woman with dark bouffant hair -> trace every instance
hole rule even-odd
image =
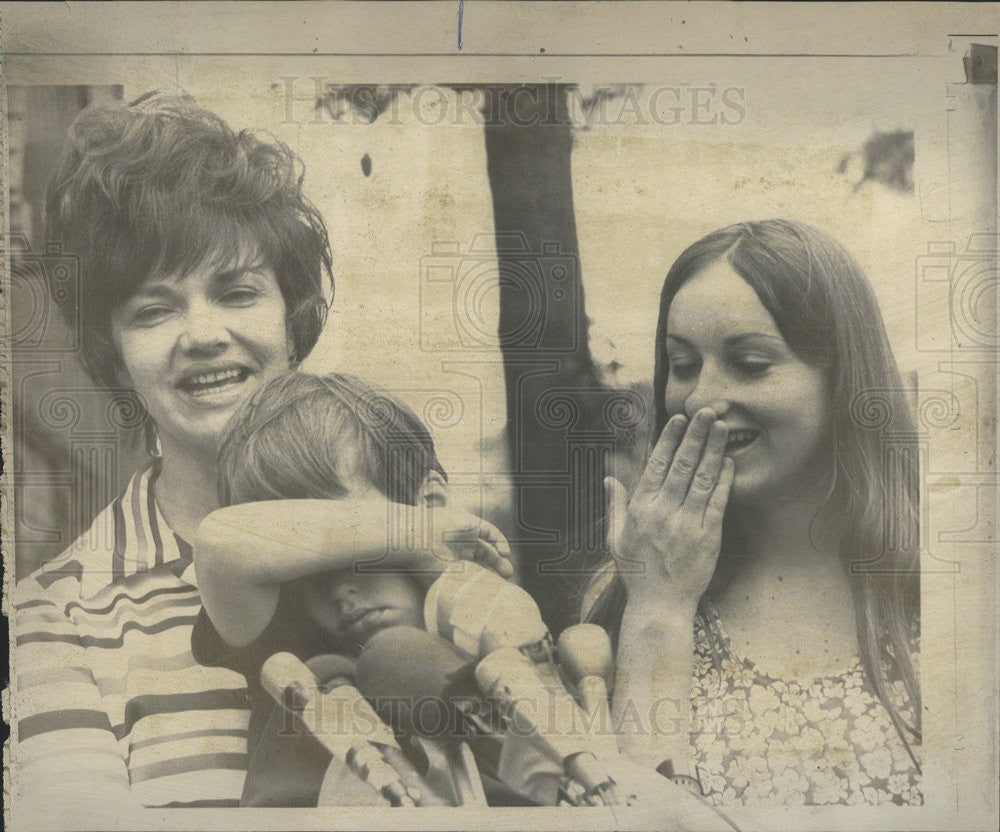
[[[244,398],[306,357],[321,332],[333,287],[329,244],[323,220],[302,192],[303,165],[287,146],[267,136],[236,130],[186,96],[154,92],[133,103],[86,108],[73,123],[46,198],[47,237],[79,262],[81,294],[52,293],[79,337],[80,359],[95,383],[139,406],[151,459],[132,477],[126,489],[63,554],[18,584],[15,605],[24,666],[32,666],[34,687],[15,710],[19,739],[13,750],[24,778],[23,801],[40,815],[67,805],[92,821],[102,809],[113,815],[131,806],[237,805],[245,769],[247,707],[244,681],[236,673],[199,668],[190,652],[191,631],[200,602],[191,543],[200,520],[216,506],[216,448],[222,428]]]
[[[86,109],[74,122],[47,197],[47,237],[80,262],[80,298],[53,292],[72,326],[78,327],[82,363],[97,384],[139,403],[143,411],[151,459],[65,553],[19,583],[12,599],[22,672],[12,712],[17,728],[11,756],[20,808],[40,826],[62,826],[59,810],[67,805],[94,827],[118,822],[129,806],[237,806],[246,773],[249,708],[246,679],[229,669],[200,667],[191,652],[191,634],[201,601],[192,542],[206,515],[218,508],[216,452],[225,423],[252,394],[299,364],[312,349],[322,329],[333,286],[327,228],[302,191],[304,166],[289,148],[270,136],[238,131],[185,96],[150,95],[132,104]],[[304,520],[293,505],[273,503],[211,526],[226,540],[244,534],[246,558],[267,559],[302,541],[301,527],[320,515],[325,519],[313,548],[326,554],[329,568],[350,565],[355,557],[386,556],[386,497],[364,504],[306,505]],[[474,550],[483,522],[457,509],[440,509],[436,529],[461,532]],[[434,557],[418,542],[414,551],[392,551],[391,558]]]
[[[851,255],[828,234],[799,222],[746,222],[714,232],[690,246],[671,267],[662,290],[655,353],[655,447],[631,499],[617,481],[608,479],[614,559],[594,577],[583,615],[609,629],[617,648],[614,711],[624,747],[668,775],[690,777],[715,804],[919,804],[920,695],[918,682],[919,592],[917,451],[912,416],[871,286]]]

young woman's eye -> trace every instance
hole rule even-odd
[[[773,366],[773,362],[762,358],[744,358],[736,361],[734,363],[738,371],[743,374],[751,377],[765,375]]]
[[[685,360],[677,359],[669,363],[669,374],[673,377],[680,380],[693,378],[697,373],[699,369],[698,362],[691,360]]]

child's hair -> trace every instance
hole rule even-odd
[[[774,220],[736,224],[707,235],[684,251],[670,269],[662,289],[655,349],[653,440],[658,437],[668,418],[664,394],[670,370],[665,351],[669,308],[679,289],[692,277],[715,262],[725,262],[750,285],[775,322],[786,342],[801,360],[824,371],[829,392],[831,433],[828,457],[831,461],[827,505],[841,521],[840,555],[851,581],[861,653],[869,679],[898,727],[902,724],[889,692],[891,678],[902,678],[914,716],[913,734],[920,736],[920,692],[909,648],[919,624],[918,488],[914,422],[874,293],[862,269],[841,244],[825,232],[795,221]],[[626,600],[624,587],[617,577],[608,582],[609,566],[604,566],[592,585],[591,597],[597,594],[598,582],[607,584],[585,615],[617,635]],[[728,511],[719,563],[706,597],[723,589],[741,560],[725,557],[737,533]]]
[[[111,314],[151,276],[184,275],[204,262],[229,264],[253,245],[277,278],[287,310],[287,326],[298,361],[310,352],[322,329],[333,288],[329,242],[323,218],[302,193],[303,165],[291,150],[277,139],[260,137],[246,130],[235,133],[217,116],[184,97],[152,92],[129,105],[91,106],[75,119],[46,197],[47,239],[80,260],[80,294],[53,292],[71,326],[80,324],[83,365],[97,384],[114,388],[120,360],[112,338]]]
[[[319,376],[295,370],[270,381],[240,406],[225,428],[219,452],[219,495],[222,506],[275,499],[338,499],[348,492],[344,477],[352,475],[373,486],[395,503],[418,504],[422,485],[432,469],[447,478],[437,458],[431,436],[417,415],[397,398],[357,378],[335,373]]]

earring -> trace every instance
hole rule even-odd
[[[162,447],[155,424],[152,419],[147,417],[147,421],[144,427],[146,450],[147,454],[154,459],[162,457]]]

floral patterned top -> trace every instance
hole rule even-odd
[[[714,609],[706,605],[709,620],[697,619],[695,638],[695,663],[692,695],[693,723],[691,738],[692,752],[704,792],[713,804],[852,805],[921,804],[920,775],[885,707],[866,682],[861,658],[853,658],[842,675],[805,680],[785,680],[769,676],[757,669],[753,663],[736,655]],[[897,707],[904,722],[912,725],[912,711],[908,708],[902,681],[892,683]],[[907,737],[915,754],[920,750],[912,736]],[[722,660],[713,660],[712,639]]]

